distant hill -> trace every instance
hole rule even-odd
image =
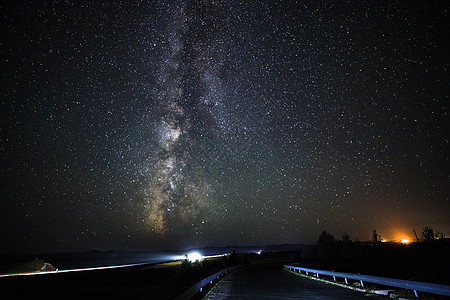
[[[304,248],[307,245],[301,244],[281,244],[279,245],[275,245],[253,246],[232,246],[218,247],[214,247],[194,248],[186,250],[187,252],[196,250],[200,252],[204,255],[213,255],[225,253],[230,253],[234,251],[238,253],[244,253],[261,251],[265,252],[282,251],[296,251]]]

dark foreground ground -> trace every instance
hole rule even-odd
[[[169,266],[163,266],[133,267],[117,269],[51,274],[0,278],[0,290],[5,294],[15,299],[29,299],[39,297],[63,299],[172,299],[183,291],[186,287],[182,277],[181,265]]]
[[[233,254],[226,257],[208,259],[198,263],[177,262],[160,264],[153,264],[136,266],[113,269],[95,270],[65,273],[61,272],[53,272],[49,274],[25,275],[6,277],[0,277],[0,291],[14,299],[29,299],[37,297],[51,297],[59,299],[173,299],[203,278],[215,273],[230,266],[254,260],[256,255],[241,255]],[[22,264],[28,268],[42,265],[44,261],[33,261]]]

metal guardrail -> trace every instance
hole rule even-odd
[[[187,300],[191,298],[198,292],[202,292],[203,287],[208,284],[212,284],[213,281],[220,278],[229,273],[236,270],[237,269],[241,267],[239,266],[233,266],[220,271],[200,281],[182,293],[182,294],[175,298],[175,300]]]
[[[335,282],[336,281],[336,277],[345,279],[345,283],[348,284],[348,279],[360,281],[362,287],[364,287],[364,282],[379,284],[386,286],[395,287],[404,289],[413,290],[416,297],[418,297],[417,291],[425,292],[427,293],[448,296],[450,296],[450,286],[446,285],[421,282],[397,279],[366,275],[321,270],[297,267],[294,266],[284,265],[284,268],[294,272],[296,271],[299,273],[304,272],[308,275],[312,273],[319,277],[319,275],[332,276]]]

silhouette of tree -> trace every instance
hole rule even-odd
[[[433,227],[429,226],[426,226],[422,228],[422,232],[421,236],[423,240],[424,241],[428,242],[437,239],[443,239],[445,238],[445,234],[442,232],[437,231],[439,230],[434,230]]]
[[[326,259],[333,258],[337,255],[336,250],[336,241],[333,235],[329,233],[328,233],[324,230],[319,237],[319,238],[317,242],[317,253],[319,258]]]
[[[435,236],[434,231],[434,229],[430,226],[426,226],[422,228],[422,233],[421,235],[423,240],[428,242],[429,241],[433,240]]]
[[[374,244],[378,244],[382,242],[382,238],[381,235],[378,234],[374,228],[372,235],[372,243]]]
[[[342,238],[342,242],[345,244],[349,244],[353,242],[352,241],[349,234],[346,232],[345,232]]]
[[[443,239],[445,238],[445,234],[443,232],[439,232],[437,229],[435,233],[435,238],[438,239]]]
[[[342,238],[341,247],[341,256],[344,258],[348,258],[353,256],[354,254],[354,246],[349,234],[345,232]]]
[[[240,264],[238,256],[236,252],[236,250],[232,250],[234,251],[230,254],[229,259],[229,261],[231,265],[235,265]]]

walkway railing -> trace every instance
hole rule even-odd
[[[233,266],[220,271],[200,281],[177,297],[176,296],[175,300],[186,300],[191,298],[198,292],[202,292],[204,286],[208,284],[212,284],[214,280],[218,279],[233,271],[234,271],[240,267],[241,266]]]
[[[450,296],[450,286],[446,285],[421,282],[389,278],[374,276],[356,274],[321,270],[297,267],[288,265],[284,265],[284,269],[285,268],[291,271],[300,273],[305,272],[307,276],[310,273],[315,274],[319,279],[319,275],[331,276],[336,282],[336,277],[344,279],[346,284],[348,284],[348,279],[360,281],[362,287],[364,287],[364,282],[367,282],[387,286],[400,288],[409,290],[413,290],[416,297],[418,297],[417,291],[425,292],[427,293],[448,296]]]

